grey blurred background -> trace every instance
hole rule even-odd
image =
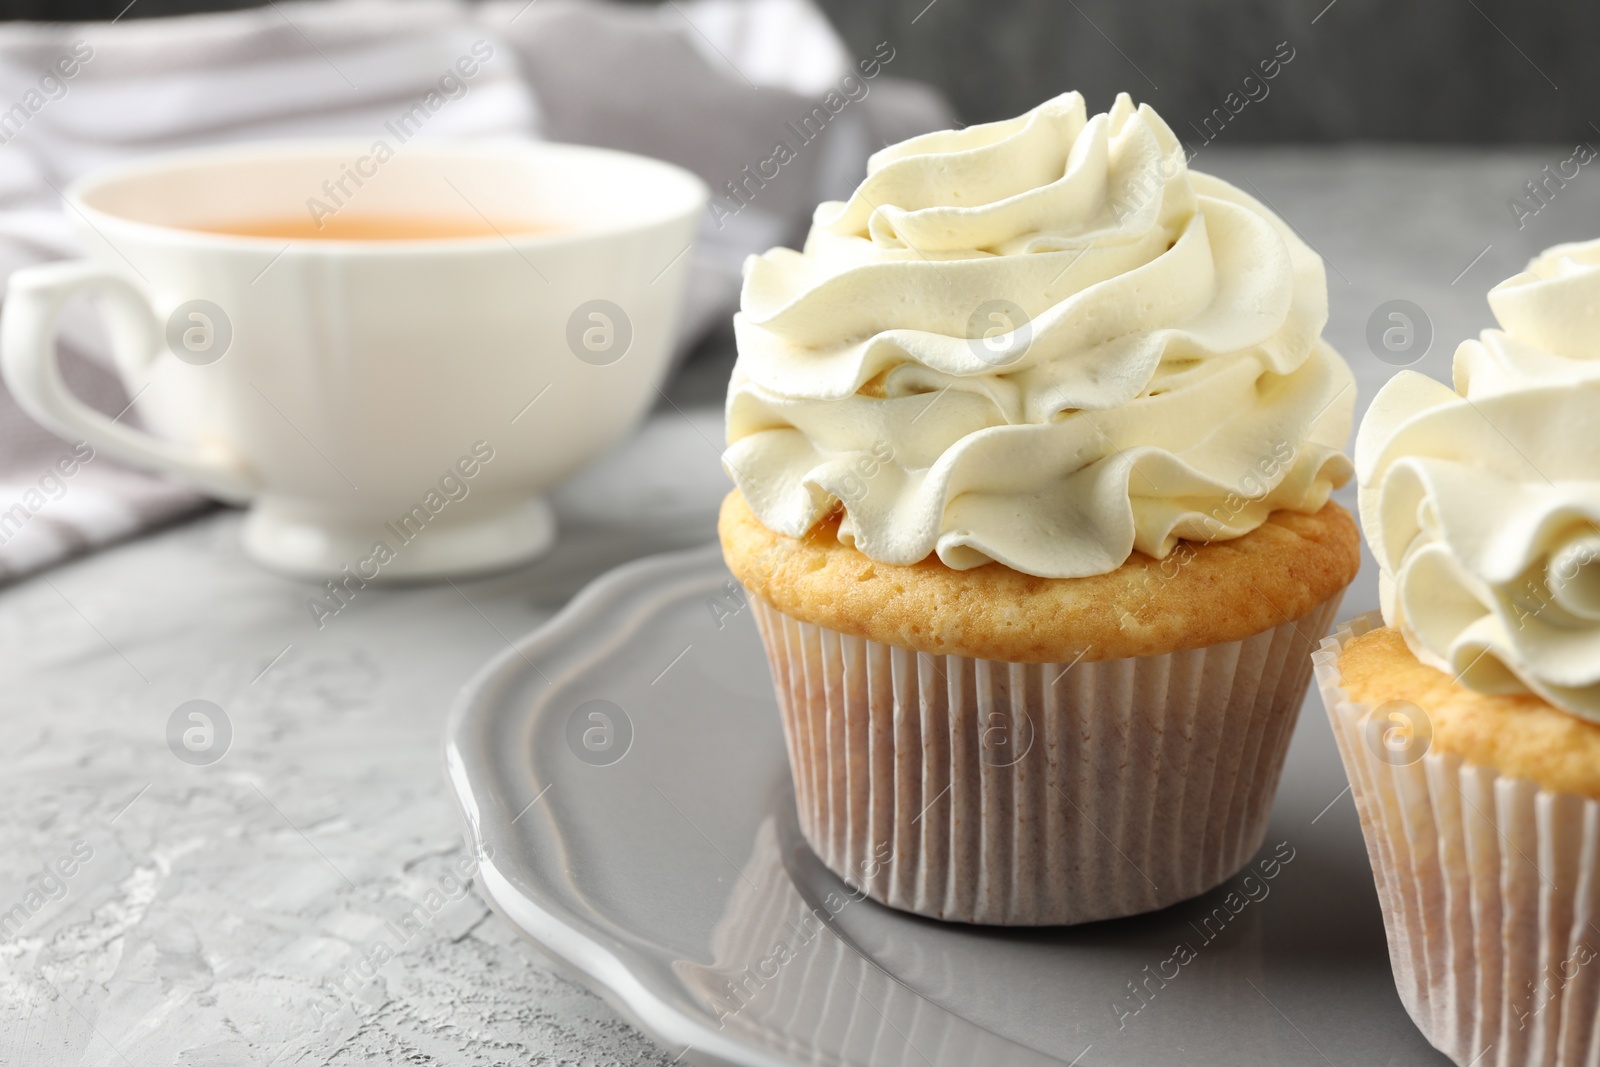
[[[1226,125],[1213,117],[1208,134],[1227,143],[1377,141],[1448,143],[1547,143],[1599,137],[1600,108],[1595,105],[1600,73],[1592,52],[1600,36],[1600,4],[1486,0],[1087,0],[819,0],[856,55],[867,55],[882,40],[897,48],[895,74],[932,82],[944,91],[966,123],[1009,117],[1067,88],[1085,92],[1092,110],[1104,109],[1119,90],[1151,104],[1184,136],[1205,144],[1207,117],[1226,109]],[[3,0],[0,18],[45,20],[129,19],[258,5],[245,0],[94,0]],[[1244,84],[1286,42],[1294,57],[1264,89]],[[1228,94],[1248,102],[1233,114]]]
[[[927,79],[943,88],[968,123],[1018,114],[1047,96],[1070,88],[1085,92],[1092,110],[1106,106],[1119,90],[1151,104],[1183,136],[1190,138],[1231,92],[1245,96],[1244,80],[1285,41],[1295,57],[1268,85],[1265,97],[1242,108],[1224,129],[1229,143],[1363,140],[1443,142],[1550,142],[1597,135],[1589,125],[1600,77],[1591,52],[1600,35],[1600,4],[1513,2],[1506,0],[1265,0],[934,0],[822,0],[822,5],[855,50],[885,37],[907,41],[901,76]]]

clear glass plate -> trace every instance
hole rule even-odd
[[[1006,929],[945,924],[900,913],[858,897],[815,859],[798,833],[782,736],[765,658],[745,601],[714,547],[632,563],[595,582],[551,622],[490,663],[460,695],[448,725],[445,763],[481,861],[480,887],[501,915],[686,1063],[1023,1067],[1036,1064],[1447,1065],[1411,1025],[1395,993],[1368,862],[1325,721],[1300,724],[1266,844],[1253,867],[1203,897],[1151,915],[1068,928]]]

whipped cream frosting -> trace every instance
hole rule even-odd
[[[1384,620],[1401,631],[1415,656],[1476,690],[1492,693],[1533,693],[1577,716],[1600,722],[1600,241],[1554,246],[1488,293],[1499,326],[1461,344],[1454,355],[1453,389],[1414,372],[1397,373],[1375,397],[1358,433],[1356,454],[1362,524],[1378,563]]]
[[[803,251],[779,248],[747,260],[736,331],[739,353],[728,396],[725,467],[758,518],[772,530],[799,538],[842,504],[839,538],[878,562],[909,565],[933,554],[956,570],[996,561],[1034,576],[1069,578],[1110,572],[1138,551],[1164,559],[1180,539],[1208,541],[1241,537],[1279,508],[1315,512],[1352,471],[1344,455],[1356,396],[1349,368],[1320,337],[1328,313],[1322,260],[1265,206],[1221,180],[1188,169],[1183,147],[1154,111],[1121,95],[1108,113],[1087,116],[1082,96],[1069,92],[1011,120],[917,137],[874,154],[865,180],[848,201],[820,204]]]

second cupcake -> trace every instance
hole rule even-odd
[[[1595,1067],[1600,1064],[1600,320],[1600,241],[1553,247],[1489,293],[1500,328],[1461,344],[1454,355],[1454,389],[1413,372],[1400,372],[1375,396],[1356,440],[1362,523],[1381,570],[1382,613],[1343,627],[1317,655],[1319,681],[1349,775],[1375,873],[1399,995],[1425,1037],[1460,1064],[1481,1067]]]
[[[1355,399],[1350,370],[1322,339],[1327,291],[1321,260],[1264,206],[1223,181],[1188,170],[1183,147],[1155,113],[1120,96],[1109,113],[1089,117],[1078,94],[1065,94],[1014,120],[920,137],[877,153],[852,199],[820,206],[803,253],[779,248],[747,263],[724,463],[737,487],[724,504],[719,530],[729,567],[751,593],[779,696],[804,836],[843,879],[886,904],[944,919],[1007,924],[1072,923],[1149,911],[1204,892],[1234,874],[1260,846],[1293,724],[1309,680],[1309,660],[1359,562],[1355,524],[1328,496],[1351,472],[1343,448]]]

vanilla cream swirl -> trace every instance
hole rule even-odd
[[[1121,95],[1109,113],[1087,117],[1081,95],[1071,92],[1012,120],[922,136],[879,151],[851,200],[820,205],[802,253],[780,247],[746,262],[741,312],[735,318],[739,355],[728,395],[725,466],[756,516],[772,530],[799,538],[843,503],[839,537],[876,561],[909,565],[933,553],[959,570],[994,561],[1035,576],[1069,578],[1110,572],[1135,550],[1164,559],[1178,541],[1236,538],[1259,526],[1275,508],[1315,512],[1351,473],[1344,455],[1355,395],[1349,369],[1320,336],[1327,314],[1323,262],[1272,212],[1225,182],[1187,169],[1183,147],[1154,112]]]
[[[1488,294],[1499,326],[1461,344],[1454,355],[1453,389],[1413,372],[1398,373],[1376,396],[1358,434],[1356,456],[1363,527],[1381,570],[1380,582],[1384,620],[1401,630],[1414,655],[1471,688],[1490,693],[1533,693],[1576,715],[1600,722],[1600,241],[1552,247]]]

